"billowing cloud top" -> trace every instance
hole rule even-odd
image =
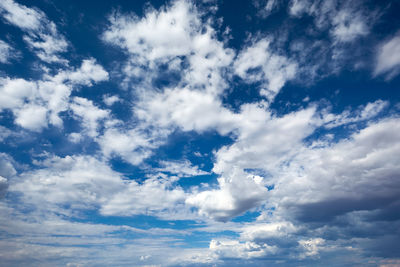
[[[32,3],[10,0],[0,2],[0,138],[0,262],[5,266],[362,266],[400,266],[400,118],[400,19],[398,15],[400,5],[397,1],[287,0],[223,1],[172,0],[162,3],[135,1],[100,2],[95,4],[43,1]]]

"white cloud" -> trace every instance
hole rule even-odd
[[[37,105],[25,105],[21,107],[21,109],[16,112],[16,117],[15,121],[16,123],[24,128],[34,131],[40,131],[45,127],[47,126],[47,120],[46,113],[47,115],[47,110],[45,107]]]
[[[247,82],[252,83],[263,81],[264,83],[260,91],[260,94],[266,97],[271,102],[279,91],[285,84],[289,80],[293,79],[296,75],[297,65],[296,63],[283,56],[271,52],[270,47],[270,41],[266,39],[263,39],[253,43],[240,52],[234,64],[235,72],[238,75]]]
[[[17,172],[16,171],[13,165],[13,160],[11,157],[4,153],[0,153],[0,176],[4,177],[5,178],[11,178],[16,175]]]
[[[129,216],[139,214],[143,214],[155,216],[162,216],[162,211],[169,210],[173,210],[182,208],[182,205],[178,206],[178,203],[183,203],[185,196],[184,190],[177,186],[172,186],[174,180],[170,178],[164,179],[161,177],[147,178],[140,186],[137,182],[131,181],[126,184],[126,188],[113,196],[113,198],[104,205],[102,207],[100,211],[103,215],[112,215]]]
[[[84,132],[69,134],[68,139],[76,143],[82,141],[85,134],[99,144],[101,152],[94,156],[50,156],[33,169],[17,174],[9,161],[0,166],[0,191],[0,197],[8,190],[19,199],[17,205],[36,208],[13,226],[8,224],[15,214],[5,212],[5,204],[0,204],[1,213],[0,230],[14,234],[24,229],[30,244],[12,238],[0,241],[0,247],[9,249],[0,256],[10,259],[12,248],[23,256],[31,257],[45,248],[44,242],[65,245],[60,249],[51,250],[46,256],[84,259],[88,248],[72,249],[77,244],[103,244],[104,236],[82,240],[76,235],[107,235],[107,257],[127,262],[127,256],[150,264],[163,262],[153,254],[165,256],[169,263],[195,262],[214,263],[221,259],[251,259],[273,257],[292,246],[295,251],[290,257],[316,257],[325,250],[326,236],[340,228],[340,224],[319,226],[317,222],[347,216],[355,223],[366,223],[360,219],[363,214],[376,214],[397,205],[399,162],[399,119],[394,117],[372,122],[388,106],[388,102],[379,100],[339,114],[331,114],[328,108],[318,112],[314,105],[279,116],[270,111],[266,101],[241,105],[236,113],[230,110],[221,101],[231,70],[248,83],[263,83],[261,94],[271,101],[286,83],[297,75],[298,63],[273,51],[271,41],[264,38],[245,47],[234,60],[234,52],[217,39],[211,22],[202,22],[201,16],[190,2],[176,1],[158,11],[149,8],[142,19],[129,15],[115,14],[103,38],[108,42],[122,47],[129,52],[124,74],[144,79],[131,89],[136,101],[132,106],[133,118],[127,121],[113,119],[110,111],[99,108],[98,103],[82,97],[69,98],[73,90],[109,79],[109,74],[93,59],[83,60],[81,67],[61,70],[55,75],[46,75],[39,81],[5,78],[1,79],[0,109],[10,109],[15,117],[15,123],[30,130],[39,131],[49,125],[62,126],[60,112],[68,111],[81,121]],[[164,219],[197,219],[209,225],[204,231],[209,232],[229,229],[239,234],[238,240],[213,238],[207,253],[199,249],[180,252],[162,246],[172,242],[181,247],[183,240],[167,241],[147,246],[138,243],[127,245],[116,234],[133,228],[67,222],[54,215],[74,217],[82,211],[97,210],[100,216],[131,216],[143,214]],[[167,140],[168,135],[176,129],[201,133],[215,130],[221,135],[228,135],[233,142],[216,150],[213,171],[220,176],[214,186],[204,184],[184,190],[176,182],[182,177],[208,174],[188,161],[159,161],[160,166],[148,172],[161,172],[155,176],[147,175],[143,181],[132,180],[113,170],[107,161],[115,156],[134,165],[139,165]],[[350,42],[369,33],[361,15],[350,16],[347,9],[335,9],[336,18],[326,14],[331,4],[309,6],[307,1],[292,1],[292,13],[298,16],[304,11],[316,17],[316,27],[328,27],[332,38],[341,43]],[[24,39],[45,56],[56,56],[65,49],[51,38],[57,35],[55,27],[50,39],[37,33],[41,41],[37,42],[29,35]],[[176,83],[160,88],[154,85],[159,67],[168,63],[168,71],[181,73]],[[349,137],[334,141],[332,128],[363,121],[369,125],[364,129],[351,133]],[[224,222],[249,210],[263,212],[256,222],[213,225],[210,219]],[[320,128],[329,133],[310,145],[303,140]],[[122,100],[116,95],[104,95],[103,100],[108,107]],[[24,29],[42,29],[28,18],[18,26]],[[12,23],[14,11],[2,15]],[[391,72],[397,63],[391,65],[378,74]],[[102,255],[97,248],[90,248],[91,255]],[[306,9],[320,8],[322,16]],[[267,1],[268,9],[276,5],[277,1]],[[32,12],[43,23],[43,15]],[[25,13],[31,10],[14,4]],[[196,208],[201,218],[191,211]],[[329,18],[326,26],[321,18]],[[121,250],[132,254],[121,255]]]
[[[282,169],[280,177],[276,180],[275,187],[270,193],[272,205],[276,205],[282,208],[281,212],[287,216],[296,218],[305,221],[331,220],[337,216],[356,210],[366,210],[385,209],[386,202],[390,203],[395,200],[399,184],[397,180],[399,169],[399,136],[395,134],[399,128],[398,117],[384,120],[370,125],[358,133],[354,133],[349,139],[345,139],[335,144],[327,144],[318,148],[304,150],[286,167]]]
[[[46,16],[41,12],[35,9],[28,8],[15,2],[11,0],[5,0],[0,3],[0,6],[2,15],[8,22],[17,26],[23,29],[30,30],[35,30],[39,29],[42,20]]]
[[[400,35],[397,35],[392,38],[380,44],[378,49],[377,56],[377,61],[374,72],[374,75],[382,75],[382,74],[386,75],[386,79],[390,80],[390,79],[399,74],[400,70]]]
[[[359,1],[348,2],[335,0],[331,1],[317,1],[313,2],[308,0],[292,0],[289,5],[289,12],[292,16],[299,17],[305,14],[307,14],[313,17],[316,30],[324,30],[329,29],[332,38],[334,42],[343,43],[353,42],[358,38],[369,34],[371,25],[375,22],[376,18],[375,12],[367,10],[365,6]]]
[[[149,134],[144,131],[139,129],[123,130],[116,127],[111,127],[105,130],[103,135],[98,138],[97,141],[101,147],[103,153],[107,158],[111,158],[113,156],[120,156],[124,160],[134,165],[140,164],[145,158],[149,157],[152,153],[152,149],[158,146],[160,139],[165,136],[162,132],[160,137],[157,133],[153,132]]]
[[[207,216],[219,221],[226,221],[256,206],[267,197],[267,189],[263,186],[263,182],[260,176],[249,175],[238,169],[234,169],[231,173],[226,172],[224,175],[218,178],[218,184],[219,188],[210,190],[208,189],[198,192],[194,191],[186,200],[187,204],[198,208],[199,214]]]
[[[49,21],[44,13],[36,9],[27,7],[10,0],[5,0],[0,3],[0,13],[7,22],[18,27],[26,33],[23,38],[40,59],[49,63],[55,62],[66,63],[65,59],[60,58],[58,54],[67,50],[68,44],[63,35],[59,34],[54,23],[54,22]]]
[[[0,108],[5,109],[9,108],[11,109],[16,108],[23,105],[24,101],[31,99],[34,95],[37,89],[37,85],[33,82],[22,79],[18,79],[2,78],[0,81],[0,89],[2,97],[0,99]]]
[[[92,209],[99,205],[106,202],[113,194],[123,189],[124,185],[121,175],[113,171],[104,163],[92,157],[86,156],[67,156],[63,158],[53,156],[48,158],[41,163],[42,167],[37,170],[25,172],[21,174],[13,180],[10,186],[10,191],[22,193],[24,198],[39,208],[53,210],[57,208],[62,211],[61,205],[71,205],[77,208],[86,209]]]
[[[83,60],[81,67],[77,69],[62,70],[54,76],[46,75],[40,80],[36,81],[29,81],[19,78],[14,79],[6,78],[0,79],[0,91],[3,96],[0,100],[0,109],[10,109],[15,115],[15,122],[21,126],[27,129],[38,131],[46,127],[50,124],[60,127],[63,123],[58,113],[68,110],[71,91],[81,85],[91,86],[97,82],[103,81],[108,79],[108,73],[92,59]],[[94,112],[86,114],[84,115],[93,115]],[[106,111],[98,111],[103,114]],[[71,105],[77,109],[77,106]]]
[[[344,10],[339,10],[337,14],[333,17],[332,22],[332,34],[337,41],[342,42],[350,42],[359,37],[367,35],[369,33],[369,29],[366,23],[366,18],[362,17],[360,13],[355,12],[351,9],[342,9]]]
[[[277,247],[273,246],[269,246],[265,244],[260,245],[256,243],[247,241],[242,243],[236,240],[227,240],[229,239],[221,240],[216,240],[212,239],[209,246],[210,250],[217,254],[221,258],[231,258],[248,259],[265,257],[271,255],[275,254],[277,251]]]
[[[300,16],[307,11],[311,4],[310,1],[306,0],[291,0],[289,6],[289,13],[294,16]]]
[[[0,127],[0,142],[2,142],[9,137],[13,135],[13,131],[12,131],[5,127],[1,126]]]
[[[313,131],[317,123],[312,120],[314,113],[314,108],[289,114],[281,118],[273,118],[265,109],[253,104],[243,105],[238,121],[237,138],[233,145],[223,147],[215,153],[216,160],[213,171],[221,175],[218,179],[218,189],[208,189],[198,192],[194,191],[187,199],[186,203],[199,208],[199,213],[217,220],[225,221],[259,205],[268,198],[268,191],[266,187],[270,182],[257,175],[246,173],[244,169],[260,168],[273,173],[281,164],[289,159],[302,149],[302,140]]]
[[[271,15],[274,11],[277,11],[281,3],[280,4],[280,0],[264,0],[260,1],[255,0],[257,1],[253,1],[253,4],[258,11],[258,15],[262,17],[262,18],[266,18]]]
[[[43,33],[41,32],[36,34],[30,33],[29,35],[25,35],[23,38],[33,50],[36,50],[36,55],[43,61],[50,63],[55,62],[66,63],[67,61],[59,57],[58,54],[67,50],[68,44],[64,37],[57,32],[55,24],[51,21],[48,25],[48,29],[49,33]]]
[[[237,116],[227,109],[221,106],[220,101],[215,98],[212,94],[208,94],[200,91],[190,90],[187,88],[177,88],[171,90],[167,89],[161,94],[157,94],[149,98],[148,100],[138,104],[136,108],[135,112],[139,118],[157,125],[160,127],[173,127],[176,125],[185,131],[189,131],[194,130],[199,132],[203,132],[211,128],[215,128],[222,134],[227,134],[235,128],[236,120]]]
[[[103,35],[103,39],[107,42],[121,47],[129,52],[130,58],[124,69],[126,75],[142,81],[141,87],[146,87],[146,91],[154,90],[152,81],[157,78],[157,68],[162,64],[168,63],[168,71],[177,72],[181,82],[189,84],[191,88],[202,89],[219,94],[227,87],[223,78],[223,69],[230,65],[234,55],[233,50],[224,47],[223,43],[217,39],[216,34],[211,25],[211,20],[202,24],[201,15],[189,1],[176,1],[169,5],[162,7],[160,11],[149,10],[142,19],[129,15],[114,14],[110,19],[111,24],[109,28]],[[182,67],[188,63],[189,67]]]
[[[288,238],[291,234],[296,233],[299,229],[290,222],[282,221],[283,222],[263,223],[256,223],[243,227],[242,231],[240,235],[241,239],[245,240],[252,241],[266,240],[276,238]]]
[[[68,140],[73,143],[78,143],[83,140],[83,135],[81,133],[77,133],[75,132],[68,135]]]
[[[70,104],[70,108],[76,116],[82,119],[82,123],[85,130],[88,136],[93,137],[98,136],[99,121],[108,118],[110,115],[108,110],[103,110],[95,106],[92,101],[86,99],[81,97],[74,97],[72,103]]]
[[[95,58],[90,58],[82,61],[82,63],[79,69],[71,71],[67,71],[59,73],[55,78],[57,80],[67,80],[72,83],[75,84],[90,86],[95,83],[108,80],[109,78],[108,72],[104,70],[104,69],[101,65],[97,64]]]
[[[187,1],[175,1],[171,7],[165,8],[159,12],[155,11],[148,12],[144,18],[140,19],[134,16],[123,16],[116,14],[110,17],[111,25],[110,29],[104,33],[104,39],[109,42],[126,48],[132,54],[138,56],[138,60],[144,64],[143,60],[149,60],[153,61],[167,57],[184,55],[190,53],[191,39],[190,33],[196,30],[200,27],[200,22],[195,12],[189,12],[194,9]]]
[[[229,170],[234,166],[244,169],[249,168],[262,168],[269,172],[273,170],[282,163],[301,151],[303,139],[313,132],[318,122],[314,120],[315,110],[313,107],[295,112],[290,113],[282,117],[273,117],[269,112],[255,104],[243,105],[241,114],[243,118],[241,126],[238,131],[239,135],[235,143],[229,146],[224,146],[215,153],[216,159],[214,166],[213,171],[217,173],[223,173]]]
[[[116,103],[121,101],[121,99],[116,95],[111,95],[113,96],[108,95],[104,95],[103,97],[103,101],[107,106],[111,106]]]
[[[352,110],[346,110],[339,114],[335,115],[326,111],[322,111],[322,118],[324,125],[324,127],[329,128],[337,127],[337,126],[364,121],[371,119],[375,117],[381,113],[390,103],[386,101],[379,100],[360,107],[356,110],[350,111]]]
[[[2,40],[0,40],[0,63],[9,63],[9,60],[16,57],[18,54],[10,45]]]
[[[157,171],[170,173],[171,174],[176,175],[179,177],[186,177],[204,175],[210,174],[209,173],[199,169],[198,166],[193,166],[191,162],[187,160],[183,160],[185,161],[162,161],[160,162],[161,168],[156,168]]]
[[[105,41],[127,50],[129,57],[122,71],[126,74],[127,85],[132,77],[137,81],[132,92],[137,100],[133,107],[134,117],[139,119],[135,129],[109,128],[99,140],[103,151],[106,156],[119,155],[125,160],[136,165],[151,154],[151,149],[164,142],[167,135],[176,128],[180,128],[185,131],[195,130],[201,132],[217,127],[218,132],[226,134],[232,130],[234,119],[232,113],[221,106],[218,96],[228,87],[224,78],[225,70],[232,62],[234,55],[233,50],[224,48],[224,43],[218,40],[211,21],[201,23],[201,15],[197,12],[196,7],[187,1],[176,1],[158,10],[148,9],[142,19],[132,15],[113,14],[110,18],[111,26],[102,34]],[[163,64],[167,64],[166,76],[171,73],[177,77],[177,81],[169,89],[163,88],[158,89],[154,82],[158,80],[159,70]],[[216,119],[214,114],[221,114]]]
[[[340,0],[322,1],[298,0],[290,0],[288,7],[288,12],[291,18],[287,20],[288,24],[279,28],[275,33],[275,39],[279,39],[284,41],[278,46],[290,46],[290,58],[296,61],[299,67],[297,71],[296,82],[310,85],[329,76],[338,74],[344,69],[354,70],[358,71],[366,68],[367,64],[365,55],[370,53],[370,43],[374,41],[374,36],[370,34],[381,15],[385,11],[378,5],[370,5],[363,1],[344,1]],[[297,29],[298,22],[302,24],[303,34],[293,34]],[[287,34],[292,37],[284,37]]]
[[[162,176],[150,177],[140,184],[134,180],[128,180],[119,173],[112,170],[105,162],[89,156],[67,156],[63,158],[54,156],[50,156],[39,162],[39,168],[35,170],[24,172],[11,180],[9,188],[10,192],[21,194],[23,203],[28,203],[36,206],[39,211],[54,212],[68,216],[73,216],[78,211],[97,210],[104,216],[128,216],[142,214],[157,216],[168,216],[168,210],[181,213],[185,196],[184,192],[180,187],[172,184],[177,180]]]

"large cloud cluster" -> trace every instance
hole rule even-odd
[[[23,258],[34,259],[37,252],[47,248],[45,258],[49,264],[56,262],[56,256],[62,259],[62,264],[105,265],[112,263],[119,265],[132,263],[177,265],[190,264],[307,265],[320,257],[320,262],[362,264],[387,258],[396,263],[399,252],[395,245],[399,241],[400,145],[400,119],[395,104],[378,99],[334,113],[325,100],[310,102],[306,98],[298,108],[281,113],[273,109],[274,102],[286,84],[299,80],[305,72],[315,76],[321,67],[314,60],[306,61],[308,55],[325,45],[317,42],[311,47],[299,40],[293,40],[287,51],[277,48],[281,41],[274,35],[250,34],[241,48],[230,49],[228,39],[221,38],[219,22],[197,6],[211,3],[196,4],[182,0],[174,1],[158,9],[145,9],[143,17],[113,11],[99,39],[108,48],[123,51],[126,60],[110,71],[93,58],[84,59],[77,67],[61,56],[68,49],[68,41],[42,11],[7,0],[0,3],[0,14],[4,22],[20,29],[28,46],[47,66],[39,78],[33,79],[5,76],[0,79],[0,111],[10,113],[12,129],[1,126],[0,142],[27,132],[41,135],[54,126],[68,145],[86,148],[75,154],[64,148],[63,153],[30,150],[32,161],[21,163],[5,153],[0,154],[0,229],[8,235],[0,241],[0,257],[12,265],[23,264]],[[330,55],[344,53],[353,43],[369,35],[375,17],[366,13],[361,3],[290,0],[287,11],[291,20],[310,17],[315,33],[328,32]],[[223,145],[218,144],[207,154],[197,152],[179,159],[164,159],[160,149],[176,133],[203,137],[211,133],[230,140]],[[398,34],[377,45],[372,76],[384,75],[388,81],[398,74],[399,60],[397,55],[399,39]],[[226,99],[235,89],[235,83],[256,88],[258,100],[239,99],[234,110]],[[115,78],[121,87],[111,93],[102,91],[92,98],[79,92]],[[163,228],[147,227],[135,228],[130,218],[162,221]],[[178,249],[192,236],[207,236],[199,248]],[[264,20],[283,5],[280,1],[265,1]],[[10,45],[0,40],[1,63],[10,64]],[[195,156],[199,161],[207,156],[211,166],[208,170],[191,159]],[[122,118],[113,108],[124,105],[129,114]],[[216,180],[197,182],[197,177],[216,175]],[[11,227],[7,220],[12,220],[16,223]],[[335,255],[343,255],[342,262]]]

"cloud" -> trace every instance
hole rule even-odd
[[[270,112],[262,108],[255,104],[249,104],[242,107],[243,124],[239,130],[239,135],[235,143],[229,146],[224,146],[215,152],[216,161],[212,170],[217,173],[222,173],[229,170],[234,166],[244,169],[249,168],[262,168],[269,172],[273,170],[283,162],[301,150],[303,139],[313,132],[318,122],[313,120],[315,108],[311,107],[297,112],[293,112],[281,117],[275,117],[271,116]]]
[[[332,22],[333,27],[331,31],[335,39],[340,42],[350,42],[359,37],[367,35],[370,32],[365,20],[367,18],[362,17],[360,13],[355,12],[351,9],[343,9],[338,11],[338,13],[333,17]]]
[[[145,101],[138,103],[135,112],[140,119],[150,122],[160,127],[170,128],[176,126],[180,127],[184,131],[190,131],[194,130],[199,132],[203,132],[213,128],[222,134],[227,134],[235,128],[236,120],[237,116],[227,109],[221,106],[220,101],[211,94],[205,92],[194,90],[187,88],[176,88],[171,90],[167,89],[162,94],[157,94]]]
[[[157,263],[168,260],[171,264],[171,258],[167,255],[173,255],[179,259],[191,255],[200,254],[200,251],[186,251],[173,249],[166,244],[178,244],[186,231],[178,231],[168,228],[153,228],[143,229],[132,227],[128,225],[112,225],[103,223],[81,222],[82,216],[73,221],[67,219],[65,215],[55,214],[48,211],[41,213],[36,210],[24,211],[18,210],[17,206],[8,206],[1,202],[0,207],[0,231],[9,233],[0,242],[0,255],[2,262],[10,266],[16,266],[20,265],[29,266],[33,265],[40,261],[47,265],[61,262],[67,266],[93,265],[102,266],[107,262],[119,265],[124,265],[137,262],[142,255],[152,255],[151,259],[148,259],[147,263]],[[175,238],[167,237],[175,234]],[[13,223],[9,224],[11,219]]]
[[[35,9],[32,9],[14,2],[15,1],[9,0],[4,0],[0,5],[2,13],[3,18],[9,22],[9,23],[26,30],[36,30],[41,27],[40,22],[46,16],[42,12]]]
[[[94,58],[90,58],[82,61],[81,67],[77,70],[60,72],[55,78],[57,80],[62,81],[66,80],[74,84],[89,86],[91,86],[95,83],[108,80],[109,78],[108,72],[104,70],[102,66],[98,64]]]
[[[40,131],[45,127],[47,126],[47,119],[46,115],[48,110],[44,107],[37,105],[24,105],[16,113],[17,118],[16,118],[15,122],[19,125],[26,129],[28,129],[34,131]]]
[[[108,215],[130,216],[138,214],[144,214],[154,216],[163,216],[163,211],[173,211],[165,217],[169,219],[174,212],[174,210],[182,209],[182,205],[178,205],[183,202],[185,195],[184,191],[179,187],[172,184],[175,181],[171,178],[164,179],[161,177],[147,178],[142,184],[138,184],[137,182],[133,181],[126,185],[125,189],[114,195],[112,199],[107,204],[103,205],[100,211],[103,215]]]
[[[199,169],[198,166],[193,166],[191,162],[187,160],[183,160],[185,161],[161,161],[160,164],[162,167],[154,169],[158,171],[169,173],[173,175],[177,175],[179,177],[189,177],[193,176],[206,175],[210,173]]]
[[[190,53],[191,38],[190,33],[199,28],[200,24],[195,12],[189,12],[194,9],[187,1],[176,1],[169,7],[163,9],[159,12],[153,11],[148,12],[142,20],[134,16],[122,16],[115,14],[110,17],[111,25],[110,29],[104,33],[103,37],[107,42],[124,47],[131,53],[137,56],[139,61],[148,60],[154,61],[167,57],[184,55]]]
[[[274,239],[282,239],[287,238],[294,233],[298,232],[299,230],[293,223],[285,221],[279,221],[281,222],[259,223],[253,223],[255,224],[245,226],[241,230],[240,238],[243,240],[258,241],[256,242],[262,241],[266,241]]]
[[[300,17],[306,14],[314,18],[314,24],[317,30],[329,29],[331,36],[335,42],[343,43],[352,42],[358,38],[369,34],[371,25],[376,21],[376,12],[368,12],[367,8],[364,6],[362,1],[357,1],[349,2],[336,0],[327,2],[325,1],[317,1],[313,2],[308,0],[291,0],[289,6],[289,14],[295,17]]]
[[[9,137],[13,135],[13,131],[12,131],[5,127],[1,126],[0,127],[0,142],[2,142]]]
[[[218,184],[219,188],[197,192],[193,192],[186,200],[187,204],[198,208],[200,215],[208,216],[218,221],[226,221],[233,217],[237,216],[246,211],[258,205],[261,201],[265,199],[267,195],[267,189],[263,186],[263,182],[261,176],[247,175],[238,169],[234,169],[231,173],[226,173],[222,176],[218,178]]]
[[[252,83],[263,81],[263,84],[259,94],[266,97],[271,102],[281,88],[284,86],[287,81],[292,79],[296,76],[297,65],[296,63],[283,56],[275,54],[269,50],[270,41],[266,39],[263,39],[253,43],[241,51],[234,63],[235,73],[247,82]]]
[[[305,251],[304,255],[301,257],[314,256],[318,255],[318,251],[320,250],[321,245],[325,244],[324,243],[324,240],[320,238],[313,238],[315,239],[304,240],[300,240],[299,243],[304,249]]]
[[[364,106],[360,106],[357,110],[346,110],[341,113],[336,115],[328,112],[327,110],[322,111],[322,118],[324,125],[324,127],[328,128],[332,128],[348,124],[355,123],[372,119],[377,117],[383,110],[389,106],[389,102],[380,100],[370,103],[369,103]]]
[[[160,176],[150,177],[140,184],[134,180],[129,180],[120,174],[114,171],[104,162],[90,156],[68,156],[64,157],[50,156],[39,162],[38,169],[21,173],[11,181],[9,191],[15,193],[21,193],[22,202],[37,206],[39,210],[64,214],[69,217],[74,217],[74,212],[92,210],[98,210],[103,216],[130,216],[140,214],[144,214],[156,216],[165,216],[163,212],[178,210],[183,207],[177,205],[184,202],[185,193],[179,186],[173,185],[175,179]],[[67,207],[73,207],[72,211]]]
[[[266,0],[262,1],[253,1],[254,6],[258,9],[258,15],[262,17],[262,18],[266,18],[276,11],[277,11],[281,4],[280,0]]]
[[[0,79],[0,91],[4,97],[0,101],[0,110],[10,109],[15,116],[15,123],[27,129],[35,131],[39,131],[51,124],[59,127],[63,124],[62,120],[59,116],[60,112],[68,110],[71,91],[81,85],[92,86],[93,83],[103,81],[108,79],[108,73],[92,59],[82,61],[80,68],[67,70],[61,70],[56,75],[52,76],[45,74],[41,80],[35,81],[31,81],[19,78],[13,79],[7,77]],[[72,107],[78,108],[73,104]]]
[[[0,15],[9,23],[19,28],[26,33],[23,37],[24,41],[26,41],[30,48],[35,51],[37,56],[42,60],[48,63],[56,62],[63,63],[68,62],[64,59],[60,58],[58,54],[67,50],[68,44],[63,35],[59,34],[54,23],[54,22],[48,20],[46,16],[42,11],[19,4],[11,0],[4,0],[0,5]]]
[[[108,95],[104,95],[103,97],[103,101],[107,106],[111,106],[116,103],[123,101],[116,95],[111,95],[113,96]]]
[[[111,127],[105,130],[103,135],[98,138],[97,141],[101,148],[103,154],[108,158],[115,156],[119,156],[124,160],[134,165],[140,164],[146,158],[152,154],[152,150],[164,142],[166,135],[163,131],[158,132],[154,131],[149,133],[144,130],[139,128],[129,129],[123,129],[119,128],[117,123],[116,127]]]
[[[377,60],[374,71],[374,75],[385,75],[387,80],[389,80],[398,75],[400,71],[400,35],[399,34],[386,41],[381,43],[378,48],[377,55]]]
[[[398,186],[396,179],[398,170],[397,165],[398,144],[399,139],[393,132],[397,128],[398,119],[392,118],[383,120],[370,125],[358,133],[354,133],[349,139],[345,139],[333,145],[326,145],[318,149],[311,149],[298,155],[297,159],[293,161],[293,170],[289,171],[290,167],[286,171],[287,175],[283,176],[279,182],[271,192],[272,196],[281,193],[285,195],[285,201],[276,199],[283,206],[286,201],[298,204],[300,209],[298,216],[305,220],[331,219],[335,216],[356,210],[369,210],[384,207],[385,201],[395,201],[395,197]],[[332,208],[324,213],[314,213],[317,207],[323,212],[324,207],[331,206]],[[305,168],[298,172],[297,168]],[[302,177],[297,180],[293,177]],[[371,202],[372,198],[376,202]],[[288,187],[292,190],[287,191]]]
[[[143,18],[132,14],[112,13],[101,37],[113,49],[121,49],[127,59],[108,73],[94,58],[84,59],[80,65],[72,66],[60,56],[68,47],[66,40],[43,12],[7,0],[0,3],[0,14],[4,21],[21,29],[30,48],[46,62],[60,62],[65,64],[48,65],[39,79],[19,78],[7,75],[0,79],[0,106],[2,117],[10,129],[0,126],[0,141],[27,165],[16,165],[10,156],[0,153],[0,232],[8,234],[0,241],[0,258],[8,265],[18,266],[41,263],[72,266],[128,265],[134,262],[151,265],[301,265],[386,264],[382,257],[397,257],[399,219],[400,121],[389,101],[377,100],[357,106],[334,106],[326,101],[301,103],[282,112],[272,109],[271,103],[286,84],[309,72],[320,78],[342,63],[342,52],[370,34],[374,14],[368,15],[361,2],[355,3],[294,0],[290,2],[288,21],[297,23],[300,16],[308,16],[313,28],[304,30],[304,38],[285,37],[285,31],[279,31],[280,38],[251,33],[243,46],[235,40],[236,51],[221,32],[224,23],[189,1],[172,1],[159,9],[145,8]],[[397,35],[379,45],[375,75],[390,76],[399,69],[395,59],[387,60],[389,52],[396,52]],[[174,142],[175,133],[185,135],[201,156],[191,163],[184,150],[181,159],[167,157],[171,151],[160,146]],[[11,127],[21,127],[39,133],[23,132],[38,138],[30,151],[25,143],[16,149],[7,143],[14,134]],[[85,88],[110,79],[110,86],[120,83],[124,92],[89,91]],[[67,138],[76,145],[60,149],[42,143],[49,135]],[[243,87],[257,88],[259,94],[256,100],[242,100]],[[264,1],[266,13],[270,14],[279,8],[283,1]],[[198,184],[200,175],[217,176],[216,181]],[[192,186],[180,186],[183,177]],[[201,166],[212,166],[212,171],[206,173]],[[313,101],[320,93],[311,94],[307,93]],[[126,225],[142,225],[141,229]]]
[[[224,48],[224,44],[217,39],[215,31],[211,25],[212,20],[202,24],[201,15],[189,1],[176,1],[162,8],[158,11],[151,9],[141,19],[133,15],[113,14],[110,18],[110,27],[103,35],[103,39],[109,43],[120,47],[129,52],[130,59],[123,70],[128,78],[141,81],[141,86],[150,91],[154,90],[154,83],[158,77],[156,70],[168,62],[167,69],[180,81],[190,84],[191,88],[203,89],[215,93],[220,93],[227,86],[222,78],[224,68],[228,67],[232,61],[234,55],[232,49]]]
[[[356,70],[365,69],[368,63],[365,55],[370,53],[370,44],[376,41],[372,32],[381,14],[385,12],[379,6],[371,6],[365,1],[345,1],[339,0],[325,1],[293,0],[288,2],[288,12],[291,17],[287,20],[288,24],[276,31],[274,35],[276,39],[285,40],[278,45],[279,48],[286,45],[290,46],[290,51],[288,51],[288,57],[297,62],[299,67],[297,71],[296,82],[303,84],[312,84],[326,77],[339,74],[344,69]],[[297,25],[301,22],[303,34],[297,34]],[[281,37],[283,31],[288,37]]]
[[[34,94],[37,89],[37,85],[33,82],[27,81],[23,79],[17,79],[3,78],[0,80],[1,84],[1,89],[2,97],[0,100],[0,108],[4,109],[8,108],[13,109],[22,106],[25,100],[31,99],[34,95]]]
[[[6,193],[8,186],[7,179],[1,176],[0,177],[0,199],[3,199]]]
[[[62,205],[70,205],[82,209],[92,209],[103,203],[115,193],[123,188],[122,178],[118,173],[114,172],[106,165],[100,161],[90,156],[67,156],[63,158],[54,156],[48,158],[41,162],[43,167],[35,171],[24,172],[14,179],[10,187],[10,191],[22,193],[24,198],[29,199],[29,203],[35,204],[39,208],[47,209],[51,210],[58,209],[62,210]]]
[[[4,178],[11,178],[16,175],[17,172],[16,171],[13,165],[13,159],[8,155],[4,153],[0,153],[0,176],[2,176]]]
[[[108,118],[110,115],[108,110],[104,110],[100,109],[94,105],[92,101],[86,99],[81,97],[73,97],[73,101],[70,105],[70,108],[76,117],[82,119],[82,123],[85,130],[88,136],[93,137],[98,136],[99,121]]]
[[[8,183],[8,179],[12,178],[16,175],[16,171],[12,163],[14,161],[11,157],[4,153],[0,153],[0,200],[3,199],[7,191],[9,185]]]
[[[291,0],[289,6],[289,13],[294,16],[299,16],[303,15],[303,13],[307,12],[307,10],[311,4],[311,2],[307,0]]]
[[[10,60],[19,56],[19,53],[13,49],[10,45],[2,40],[0,40],[0,63],[1,63],[5,64],[10,62]]]
[[[246,259],[259,258],[266,257],[272,254],[272,255],[276,253],[277,248],[273,246],[269,246],[265,244],[261,245],[257,244],[253,242],[245,242],[241,243],[235,240],[216,240],[212,239],[209,246],[210,250],[217,254],[221,259],[228,258]]]
[[[108,28],[103,34],[103,40],[109,44],[122,48],[128,55],[128,59],[122,68],[125,77],[123,82],[124,86],[130,89],[135,100],[132,109],[136,127],[126,128],[121,125],[109,128],[99,140],[104,154],[108,157],[119,156],[132,164],[139,164],[145,158],[153,154],[151,150],[166,142],[167,135],[178,128],[187,131],[195,130],[201,132],[217,126],[218,120],[222,122],[217,131],[227,134],[232,128],[231,112],[221,107],[218,97],[228,87],[224,77],[226,70],[232,62],[234,55],[233,50],[225,48],[223,42],[219,41],[210,21],[202,24],[201,15],[190,1],[176,1],[160,8],[160,10],[148,9],[142,18],[129,14],[114,13],[109,17],[110,23]],[[173,77],[172,81],[166,85],[158,81],[169,80]],[[214,114],[221,111],[221,117],[213,118]]]

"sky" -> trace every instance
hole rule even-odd
[[[1,0],[0,9],[0,266],[345,266],[400,266],[400,86],[400,2],[395,0],[329,0],[263,0],[241,1],[213,0],[131,1]]]

